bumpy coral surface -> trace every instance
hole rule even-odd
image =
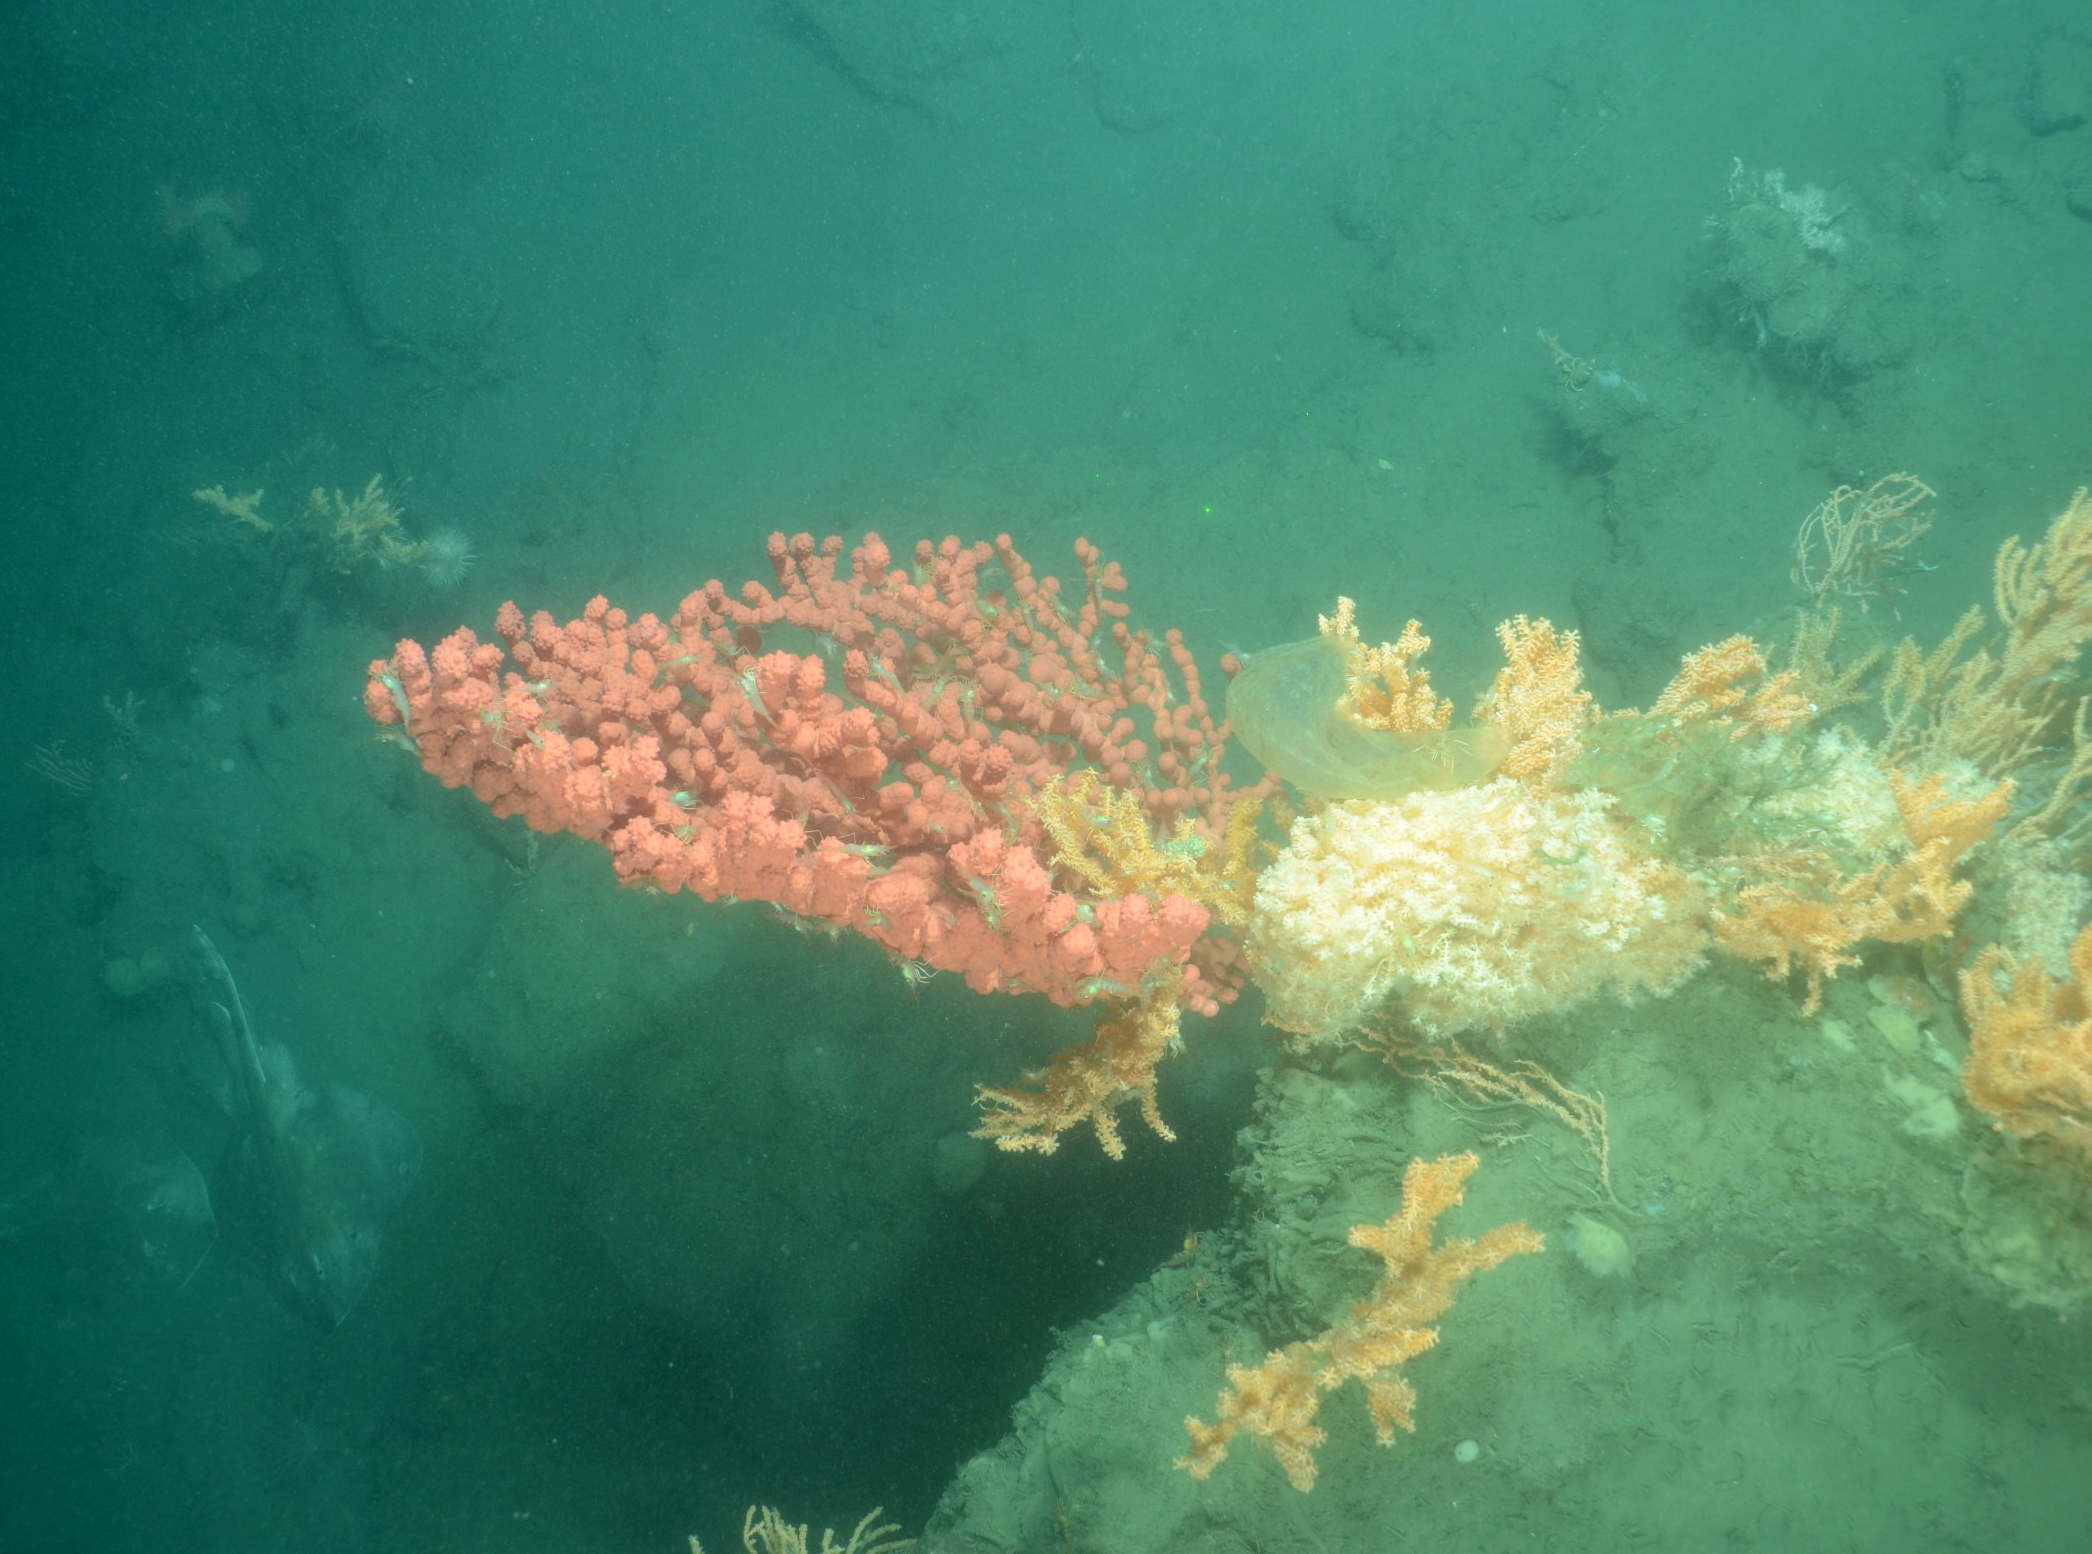
[[[1510,778],[1449,792],[1418,792],[1397,802],[1337,804],[1294,823],[1289,847],[1260,878],[1248,944],[1273,1022],[1310,1039],[1337,1040],[1377,1013],[1397,1015],[1427,1037],[1502,1025],[1572,1006],[1605,991],[1625,997],[1670,991],[1700,966],[1706,943],[1703,892],[1688,875],[1644,848],[1604,793],[1534,790]]]

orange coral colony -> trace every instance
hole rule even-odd
[[[1315,1421],[1323,1396],[1353,1377],[1361,1380],[1379,1443],[1391,1446],[1396,1428],[1412,1432],[1416,1393],[1400,1367],[1439,1342],[1435,1320],[1450,1308],[1460,1285],[1473,1274],[1491,1269],[1513,1256],[1543,1251],[1544,1238],[1521,1221],[1499,1226],[1474,1239],[1454,1239],[1432,1246],[1435,1220],[1464,1199],[1465,1183],[1479,1164],[1474,1152],[1411,1162],[1405,1168],[1401,1208],[1384,1223],[1353,1226],[1349,1244],[1376,1254],[1385,1264],[1373,1290],[1331,1329],[1273,1352],[1259,1366],[1230,1365],[1214,1423],[1186,1419],[1192,1447],[1175,1464],[1203,1480],[1226,1458],[1233,1437],[1244,1432],[1267,1443],[1296,1489],[1311,1491],[1318,1471],[1312,1452],[1327,1439]]]
[[[2036,959],[2017,960],[1996,944],[1985,948],[1960,978],[1961,1005],[1970,1030],[1970,1050],[1963,1069],[1963,1084],[1971,1102],[2002,1129],[2020,1138],[2049,1138],[2073,1153],[2092,1172],[2092,1010],[2086,998],[2092,987],[2092,925],[2078,933],[2069,950],[2070,979],[2059,984]]]

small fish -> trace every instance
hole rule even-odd
[[[205,1004],[234,1080],[233,1111],[247,1130],[242,1149],[248,1185],[279,1280],[305,1311],[326,1328],[338,1327],[358,1304],[375,1274],[381,1232],[418,1177],[423,1158],[423,1143],[405,1119],[389,1105],[338,1083],[312,1090],[301,1082],[287,1050],[277,1043],[260,1043],[228,967],[200,926],[193,936],[210,978],[224,995]]]

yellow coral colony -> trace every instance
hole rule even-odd
[[[1173,972],[1135,998],[1112,1002],[1111,1013],[1100,1019],[1091,1039],[1056,1053],[1045,1069],[1027,1074],[1027,1089],[977,1086],[984,1116],[973,1136],[990,1140],[1002,1151],[1053,1154],[1061,1134],[1087,1121],[1094,1128],[1103,1151],[1113,1159],[1122,1158],[1126,1150],[1116,1122],[1116,1108],[1132,1099],[1152,1131],[1167,1142],[1176,1139],[1155,1103],[1156,1067],[1176,1043],[1180,1029],[1182,973]]]
[[[1824,847],[1761,853],[1742,862],[1753,874],[1713,918],[1716,944],[1727,953],[1769,962],[1769,976],[1783,980],[1797,964],[1806,975],[1805,1014],[1820,1005],[1823,980],[1859,960],[1854,950],[1861,941],[1912,942],[1945,935],[1974,888],[1954,872],[1974,845],[1986,839],[2009,807],[2014,785],[2004,780],[1975,798],[1952,798],[1945,778],[1937,773],[1915,783],[1892,769],[1884,775],[1900,821],[1899,829],[1883,834],[1864,867],[1845,874]]]
[[[2013,830],[2023,843],[2041,838],[2068,843],[2079,860],[2092,833],[2092,817],[2080,801],[2092,781],[2092,733],[2087,726],[2088,697],[2080,662],[2092,637],[2092,493],[2080,488],[2040,542],[2028,547],[2015,536],[1999,547],[1992,590],[2002,632],[1967,652],[1984,625],[1982,610],[1972,607],[1930,655],[1905,638],[1892,659],[1882,697],[1889,728],[1882,743],[1885,761],[1931,770],[1970,769],[1994,780],[2013,779],[2025,790],[2029,811]]]
[[[1807,721],[1814,710],[1798,689],[1798,675],[1792,668],[1768,677],[1764,657],[1750,637],[1738,635],[1687,654],[1678,673],[1649,709],[1650,716],[1692,723],[1715,717],[1728,718],[1732,739],[1740,739],[1754,732],[1785,732]]]
[[[418,562],[428,550],[426,542],[404,540],[398,511],[384,489],[382,477],[374,474],[361,494],[351,500],[339,488],[330,493],[318,487],[309,492],[306,518],[316,533],[323,533],[336,571],[347,572],[367,561],[386,567]]]
[[[1134,793],[1113,788],[1086,770],[1065,781],[1060,775],[1051,776],[1028,803],[1033,815],[1056,846],[1054,865],[1078,877],[1099,899],[1139,892],[1158,898],[1175,893],[1206,907],[1220,922],[1237,927],[1247,920],[1254,894],[1256,829],[1263,803],[1252,796],[1232,804],[1218,843],[1201,836],[1192,817],[1180,816],[1170,837],[1158,842]]]
[[[2018,960],[1996,944],[1985,948],[1961,977],[1961,1002],[1970,1033],[1970,1049],[1963,1071],[1963,1085],[1971,1103],[2017,1138],[2050,1138],[2092,1173],[2092,1009],[2086,1000],[2092,991],[2092,926],[2079,932],[2069,951],[2070,979],[2059,984],[2036,959]]]
[[[1592,698],[1582,687],[1577,633],[1559,633],[1547,620],[1532,621],[1522,615],[1496,628],[1507,661],[1476,713],[1480,720],[1502,726],[1514,741],[1502,769],[1506,775],[1550,784],[1559,779],[1569,762],[1580,752],[1582,728],[1592,712]]]
[[[299,523],[286,529],[260,513],[263,490],[232,496],[221,484],[192,491],[192,499],[253,534],[281,537],[287,533],[297,544],[324,552],[334,571],[346,574],[367,563],[383,568],[418,563],[428,554],[428,542],[406,539],[400,511],[384,488],[383,476],[373,475],[360,494],[352,499],[340,490],[312,489]]]
[[[1362,1383],[1378,1441],[1391,1446],[1396,1428],[1413,1432],[1416,1394],[1401,1368],[1410,1359],[1436,1345],[1439,1331],[1431,1324],[1449,1309],[1461,1283],[1471,1275],[1496,1267],[1510,1257],[1544,1250],[1544,1239],[1521,1221],[1499,1226],[1474,1240],[1456,1239],[1432,1246],[1434,1221],[1463,1200],[1465,1182],[1478,1165],[1476,1154],[1468,1153],[1429,1161],[1411,1160],[1405,1169],[1401,1207],[1386,1223],[1352,1226],[1349,1244],[1380,1256],[1384,1265],[1372,1291],[1328,1331],[1273,1351],[1259,1366],[1229,1365],[1213,1424],[1187,1418],[1191,1448],[1176,1464],[1203,1480],[1226,1458],[1233,1437],[1244,1432],[1267,1443],[1297,1490],[1312,1490],[1317,1470],[1313,1452],[1328,1436],[1315,1422],[1323,1396],[1355,1377]]]
[[[1155,898],[1176,893],[1201,904],[1221,923],[1239,927],[1249,916],[1254,889],[1254,852],[1261,799],[1243,796],[1231,806],[1220,838],[1203,838],[1190,818],[1181,816],[1169,838],[1158,841],[1136,797],[1083,771],[1069,781],[1053,776],[1028,803],[1034,817],[1056,846],[1055,862],[1101,899],[1141,892]],[[1044,1069],[1028,1074],[1026,1088],[978,1087],[985,1118],[973,1136],[991,1140],[1002,1150],[1053,1153],[1062,1133],[1086,1122],[1092,1125],[1107,1156],[1121,1158],[1125,1148],[1114,1114],[1129,1099],[1159,1138],[1174,1140],[1155,1103],[1156,1066],[1178,1043],[1184,977],[1173,971],[1110,1001],[1090,1040],[1058,1052]]]
[[[1336,615],[1317,617],[1321,636],[1345,657],[1348,683],[1338,711],[1364,727],[1397,732],[1418,733],[1448,728],[1453,705],[1432,693],[1426,672],[1412,665],[1430,646],[1430,638],[1422,634],[1418,620],[1409,620],[1397,642],[1367,649],[1356,630],[1354,600],[1339,596]]]

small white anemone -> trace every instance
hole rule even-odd
[[[431,586],[445,588],[456,587],[469,572],[476,559],[470,539],[456,527],[445,527],[436,530],[429,535],[417,564]]]

